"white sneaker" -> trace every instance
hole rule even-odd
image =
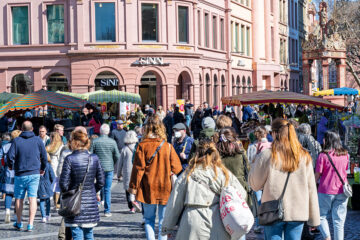
[[[6,209],[5,214],[5,223],[10,223],[11,222],[10,217],[10,209]]]
[[[107,217],[111,217],[113,215],[110,213],[105,213],[104,216]]]
[[[41,222],[44,223],[48,222],[47,221],[46,217],[42,217],[42,218]]]
[[[49,222],[51,218],[51,215],[47,216],[46,217],[46,221]]]

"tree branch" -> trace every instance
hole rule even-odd
[[[350,71],[354,77],[354,78],[360,88],[360,77],[357,75],[355,70],[352,65],[350,61],[346,60],[346,64],[349,68]]]

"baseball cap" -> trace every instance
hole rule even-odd
[[[173,129],[182,130],[186,130],[186,128],[185,124],[182,123],[178,123],[174,125],[173,128]]]

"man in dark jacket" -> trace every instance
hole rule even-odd
[[[209,117],[213,117],[212,109],[210,108],[208,103],[206,102],[204,102],[203,105],[203,118]]]
[[[194,142],[194,139],[186,135],[186,128],[185,124],[181,123],[177,123],[179,124],[174,125],[173,129],[175,138],[173,144],[174,148],[180,159],[183,169],[184,171],[188,165],[188,163],[190,151]]]
[[[23,202],[26,191],[29,198],[30,205],[29,208],[29,219],[27,228],[28,232],[33,230],[33,223],[37,208],[37,194],[40,177],[40,174],[44,174],[47,161],[47,154],[42,140],[33,133],[33,125],[29,120],[22,123],[22,133],[18,138],[14,139],[13,143],[8,153],[8,167],[15,170],[14,194],[16,201],[16,206],[17,222],[15,222],[14,227],[20,230],[23,226],[21,222],[23,206]]]
[[[192,107],[194,107],[194,105],[190,103],[190,100],[188,99],[186,100],[185,109],[185,114],[186,124],[189,128],[190,126],[190,125],[192,118],[193,113],[192,111]]]
[[[181,111],[180,110],[179,105],[176,105],[174,111],[173,118],[174,124],[181,123],[185,123],[185,118],[183,114],[179,112]]]
[[[110,137],[114,139],[116,141],[118,148],[119,152],[121,151],[124,146],[124,138],[126,134],[126,131],[122,128],[124,128],[124,122],[122,120],[118,120],[117,123],[117,129],[115,129],[111,132]]]

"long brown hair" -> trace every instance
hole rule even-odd
[[[188,181],[190,176],[198,166],[201,165],[204,169],[209,166],[212,167],[215,173],[215,177],[214,179],[215,181],[218,175],[217,171],[217,167],[221,169],[225,176],[226,181],[225,182],[225,186],[227,186],[229,181],[229,175],[228,171],[224,165],[222,163],[220,155],[216,148],[215,143],[208,139],[202,139],[204,140],[200,140],[195,156],[189,161],[189,165],[186,171],[187,171],[187,179]]]
[[[144,130],[143,139],[148,138],[159,138],[166,141],[167,139],[167,137],[165,127],[158,115],[154,115],[148,118],[146,123],[144,126]]]
[[[244,150],[241,143],[237,139],[237,135],[233,127],[226,127],[222,129],[221,129],[218,135],[218,140],[216,144],[217,149],[221,155],[222,156],[234,156],[234,155],[242,153]]]
[[[296,132],[294,126],[286,120],[278,118],[272,122],[272,131],[274,140],[272,144],[272,163],[281,168],[282,171],[289,172],[293,172],[298,169],[301,157],[306,157],[306,164],[309,164],[311,162],[311,158],[309,154],[302,146],[298,140]]]
[[[56,153],[63,144],[62,139],[59,133],[57,132],[52,132],[50,135],[51,142],[50,143],[46,148],[46,150],[49,154],[53,154]]]

